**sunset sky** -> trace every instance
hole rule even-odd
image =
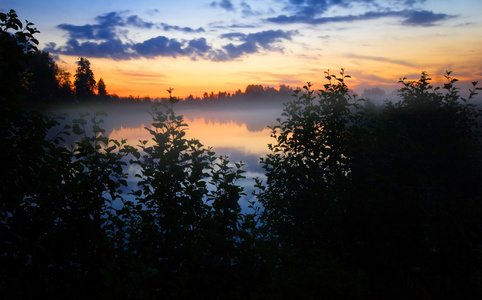
[[[166,88],[174,88],[174,95],[184,97],[190,94],[201,96],[205,91],[210,92],[243,90],[249,84],[261,84],[277,88],[282,83],[296,88],[308,81],[315,83],[315,88],[320,88],[324,82],[323,71],[329,69],[336,73],[343,67],[353,77],[348,86],[360,92],[371,86],[383,87],[388,91],[398,88],[397,80],[401,77],[417,79],[421,71],[427,71],[435,81],[441,79],[446,70],[452,70],[454,75],[462,80],[482,80],[482,1],[476,0],[279,0],[270,1],[234,0],[168,0],[129,1],[121,0],[1,0],[0,11],[16,10],[20,18],[33,22],[40,32],[37,37],[40,41],[40,49],[50,52],[57,60],[58,65],[74,74],[78,56],[90,59],[96,79],[104,78],[108,92],[124,96],[132,95],[137,96],[166,97]]]

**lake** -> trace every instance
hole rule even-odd
[[[253,200],[254,177],[264,178],[264,171],[259,163],[260,157],[269,153],[268,144],[275,141],[270,136],[271,131],[266,126],[277,124],[276,119],[280,117],[282,112],[282,106],[270,107],[203,108],[202,106],[192,107],[184,105],[175,106],[174,110],[177,115],[183,115],[185,123],[189,126],[185,129],[187,139],[196,138],[206,147],[210,147],[216,152],[216,156],[228,156],[232,163],[241,161],[246,164],[244,167],[246,179],[240,180],[239,184],[245,187],[246,196],[239,202],[244,212],[248,209],[248,201]],[[88,113],[92,115],[97,111],[105,111],[109,116],[101,118],[105,121],[100,126],[106,130],[105,135],[115,140],[127,139],[128,145],[137,146],[140,140],[151,140],[152,136],[144,127],[150,127],[152,120],[150,113],[151,104],[142,103],[134,104],[118,103],[100,105],[79,105],[75,107],[63,107],[52,110],[56,113],[64,112],[68,114],[67,123],[78,117],[80,113]],[[137,166],[129,166],[128,171],[131,175],[129,181],[130,188],[135,188],[136,182],[133,174],[138,171]],[[72,139],[66,143],[73,143],[76,141]]]

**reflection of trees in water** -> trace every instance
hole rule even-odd
[[[223,124],[233,122],[239,125],[245,124],[250,132],[262,131],[267,126],[275,123],[277,117],[281,114],[282,106],[269,107],[255,106],[249,107],[246,106],[217,108],[211,106],[203,108],[202,106],[190,107],[192,106],[181,106],[173,108],[177,113],[189,119],[203,118],[207,121]],[[122,127],[128,127],[132,128],[141,126],[143,124],[150,124],[152,119],[150,114],[151,104],[145,103],[138,103],[134,104],[128,103],[110,103],[112,104],[92,105],[80,105],[76,107],[61,107],[51,110],[55,113],[68,113],[66,121],[67,124],[73,119],[78,117],[79,113],[88,113],[93,114],[97,111],[107,111],[108,117],[104,118],[103,128],[108,132],[112,132],[114,129],[118,130]]]
[[[79,113],[88,113],[92,117],[96,111],[103,111],[107,112],[108,116],[104,118],[104,123],[101,124],[106,133],[111,133],[115,131],[121,131],[126,128],[139,128],[145,125],[148,126],[152,123],[152,118],[149,112],[151,108],[151,104],[145,103],[110,103],[112,104],[94,105],[90,106],[86,105],[80,105],[76,107],[61,107],[53,110],[53,113],[67,113],[67,117],[63,123],[68,124],[72,124],[72,120],[79,117]],[[241,107],[237,109],[217,108],[219,109],[204,109],[201,107],[188,107],[184,106],[176,110],[178,114],[183,115],[185,120],[204,119],[206,123],[221,124],[219,125],[234,123],[239,126],[246,124],[248,131],[254,133],[264,130],[267,126],[275,123],[277,118],[281,113],[281,107],[271,108],[253,108]],[[264,172],[259,162],[259,155],[236,149],[232,147],[216,147],[215,151],[219,155],[228,155],[231,161],[242,161],[247,164],[244,169],[250,174],[262,175]],[[120,135],[113,138],[117,139],[126,138],[131,145],[135,146],[142,137],[140,136],[134,138]],[[71,145],[78,141],[78,136],[65,136],[65,144]],[[52,132],[60,130],[61,126],[57,126]],[[150,136],[146,130],[146,136]],[[266,152],[268,152],[268,148],[266,144]],[[246,145],[247,149],[251,145]]]
[[[185,116],[186,118],[191,119],[202,117],[207,121],[223,124],[233,122],[238,125],[246,124],[247,128],[250,132],[254,132],[261,131],[269,125],[273,124],[281,113],[281,109],[275,108],[271,109],[263,108],[255,108],[250,110],[246,109],[230,110],[190,110],[179,110],[179,113]]]

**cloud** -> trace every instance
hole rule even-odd
[[[148,9],[146,13],[152,16],[154,15],[158,15],[156,14],[160,13],[159,9]]]
[[[272,18],[268,18],[267,21],[278,24],[292,24],[296,23],[318,25],[329,23],[347,22],[351,22],[376,19],[388,17],[397,17],[402,19],[401,24],[408,26],[433,26],[437,22],[449,19],[455,17],[455,16],[444,14],[439,14],[428,11],[407,10],[399,11],[381,11],[367,12],[363,14],[355,15],[349,15],[329,17],[308,17],[299,15],[291,16],[282,15]]]
[[[184,32],[187,33],[198,33],[205,32],[205,30],[201,27],[197,28],[199,29],[195,29],[188,27],[184,27],[169,25],[165,23],[160,23],[160,26],[166,31],[171,31],[171,30]]]
[[[291,36],[296,33],[292,31],[272,30],[250,33],[232,33],[221,35],[222,40],[223,38],[231,41],[215,50],[204,37],[184,40],[160,35],[140,42],[124,41],[120,37],[127,34],[127,28],[131,26],[148,29],[155,28],[161,28],[167,31],[174,30],[189,33],[201,33],[205,32],[203,28],[193,29],[189,27],[174,26],[163,23],[158,24],[145,21],[135,15],[124,17],[122,13],[113,12],[96,18],[97,24],[75,25],[65,23],[57,26],[68,33],[68,41],[63,45],[58,46],[54,43],[48,43],[44,50],[56,54],[102,58],[110,58],[118,60],[124,60],[142,57],[150,58],[159,57],[188,57],[194,60],[199,59],[204,59],[216,61],[226,61],[235,59],[262,51],[282,51],[283,49],[279,43],[283,40],[291,40]]]
[[[289,0],[285,10],[290,11],[295,13],[292,15],[301,15],[305,17],[313,17],[322,14],[326,12],[333,7],[338,7],[347,8],[354,4],[363,4],[367,5],[375,3],[375,0]]]
[[[255,28],[259,27],[256,25],[250,24],[246,24],[236,23],[238,24],[233,24],[227,27],[235,29],[238,28]]]
[[[197,56],[205,56],[203,55],[212,51],[212,47],[208,45],[206,39],[204,38],[198,38],[200,39],[195,39],[191,40],[188,42],[188,46],[186,49],[186,53]]]
[[[126,24],[137,27],[141,28],[150,29],[154,27],[155,25],[155,24],[151,22],[147,22],[143,20],[137,16],[136,15],[132,15],[132,16],[127,17]]]
[[[398,0],[397,2],[401,3],[402,5],[409,6],[414,6],[416,4],[421,3],[419,4],[426,2],[426,0]]]
[[[251,16],[259,14],[255,12],[254,12],[249,4],[244,1],[240,4],[243,16]]]
[[[99,26],[107,26],[112,27],[117,26],[121,26],[125,24],[124,20],[119,12],[109,12],[111,13],[104,14],[97,17],[96,16],[96,20],[99,22]]]
[[[66,45],[58,47],[55,43],[48,43],[44,49],[45,51],[57,54],[103,58],[110,58],[122,60],[131,58],[132,56],[129,46],[118,39],[113,39],[101,42],[94,42],[90,41],[80,42],[76,39],[72,38],[67,41]]]
[[[50,43],[45,47],[44,51],[60,54],[78,56],[82,56],[100,58],[110,58],[118,60],[126,60],[141,57],[151,58],[158,57],[172,57],[187,56],[193,59],[204,58],[208,58],[213,52],[212,48],[207,43],[205,38],[194,39],[186,41],[181,41],[176,39],[172,39],[164,36],[158,36],[139,43],[124,43],[118,39],[101,42],[94,42],[90,41],[80,42],[75,39],[69,39],[65,45],[59,47],[54,43]]]
[[[283,39],[291,40],[291,36],[298,32],[295,31],[269,30],[256,33],[247,34],[239,33],[232,33],[224,34],[220,37],[242,43],[236,45],[232,43],[225,45],[222,49],[215,52],[213,59],[219,61],[223,61],[236,59],[245,55],[259,52],[260,50],[279,51],[283,50],[274,46],[275,44]]]
[[[388,58],[387,57],[371,56],[360,55],[354,54],[349,54],[345,56],[352,58],[364,60],[372,60],[381,62],[385,62],[393,64],[396,64],[409,67],[416,67],[416,65],[406,61]]]
[[[434,26],[437,22],[446,20],[455,17],[450,15],[424,10],[414,9],[413,6],[424,3],[427,0],[390,0],[386,1],[370,0],[288,0],[284,10],[290,14],[283,14],[267,19],[268,22],[279,24],[292,24],[296,23],[316,25],[340,22],[351,22],[383,18],[388,17],[395,17],[401,19],[401,25],[408,26]],[[352,8],[356,6],[365,8],[367,12],[354,15],[327,16],[326,14],[332,7],[348,8]]]
[[[162,56],[176,57],[179,56],[188,56],[194,59],[204,57],[212,51],[212,48],[207,43],[205,38],[194,39],[189,41],[179,41],[175,39],[171,39],[164,36],[159,36],[140,43],[132,45],[131,47],[137,55],[142,57],[151,58]]]
[[[124,18],[120,12],[112,12],[96,17],[97,24],[78,25],[66,24],[59,24],[57,27],[67,32],[71,39],[98,40],[113,40],[118,38],[118,34],[117,29],[121,27],[132,26],[147,29],[154,27],[154,23],[144,21],[136,15],[125,17]]]
[[[182,48],[182,44],[175,39],[170,39],[164,36],[157,36],[159,37],[152,38],[143,42],[132,45],[132,49],[140,56],[150,58],[158,56],[170,56],[175,57],[183,54]]]
[[[218,6],[228,11],[235,11],[233,3],[229,0],[222,0],[220,1],[215,1],[211,2],[211,6],[214,7],[218,7]]]
[[[453,16],[424,10],[418,11],[413,10],[409,11],[405,11],[404,18],[402,21],[402,25],[417,26],[433,26],[437,22],[449,19],[455,17]]]

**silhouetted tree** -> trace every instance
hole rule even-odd
[[[80,57],[77,62],[78,66],[76,72],[74,76],[74,81],[75,93],[77,97],[82,98],[90,97],[94,96],[96,86],[96,82],[94,78],[94,75],[90,67],[90,62],[87,58]]]
[[[417,81],[400,80],[399,102],[388,103],[376,109],[353,96],[347,88],[344,70],[339,77],[326,72],[327,82],[316,95],[309,82],[302,90],[294,91],[295,99],[287,104],[278,125],[271,127],[276,143],[269,146],[272,152],[262,159],[267,182],[257,181],[257,195],[264,208],[259,214],[242,214],[238,202],[244,191],[237,181],[243,177],[243,163],[231,163],[194,139],[186,140],[184,118],[174,113],[174,96],[152,107],[151,141],[140,141],[139,149],[108,138],[101,126],[106,113],[80,114],[56,133],[50,131],[60,123],[32,109],[27,110],[18,104],[28,90],[42,81],[28,72],[31,59],[37,56],[49,73],[54,67],[48,55],[36,52],[33,23],[27,23],[25,29],[14,11],[0,14],[1,63],[0,158],[2,184],[0,191],[0,299],[68,298],[73,299],[120,298],[149,299],[168,298],[301,299],[481,299],[482,261],[482,212],[480,176],[482,172],[480,132],[476,131],[482,113],[470,103],[479,88],[475,81],[468,98],[462,98],[449,71],[443,89],[432,86],[425,71]],[[128,199],[123,192],[127,187],[127,161],[137,169],[138,187],[131,187]],[[57,71],[58,81],[68,90],[70,85],[68,73]],[[68,146],[64,137],[73,134],[75,142]],[[84,69],[90,69],[88,61],[81,58]],[[267,88],[262,91],[275,94],[275,89]],[[279,93],[290,90],[280,87]],[[131,96],[133,102],[141,101]]]
[[[29,98],[37,102],[43,102],[55,99],[59,93],[59,84],[57,78],[58,70],[57,66],[48,52],[38,51],[33,54],[29,62],[27,75],[25,80]]]
[[[289,283],[305,282],[310,265],[333,255],[341,261],[338,270],[344,270],[353,276],[341,277],[331,285],[343,287],[330,293],[338,297],[350,291],[355,295],[363,296],[355,271],[366,275],[366,284],[360,285],[375,298],[406,299],[444,298],[476,298],[481,296],[480,285],[482,266],[479,248],[482,243],[482,219],[481,186],[476,182],[482,173],[480,141],[474,130],[481,113],[468,101],[476,95],[476,82],[468,99],[460,97],[454,78],[447,74],[448,83],[444,85],[445,92],[433,87],[427,74],[423,73],[418,81],[400,80],[403,85],[399,92],[402,101],[387,104],[378,110],[363,106],[349,91],[345,83],[346,76],[342,70],[341,78],[327,73],[328,82],[316,98],[308,83],[304,92],[296,91],[296,100],[287,104],[280,124],[272,127],[276,143],[269,148],[273,151],[262,160],[267,176],[266,185],[261,185],[259,200],[263,205],[266,224],[280,246],[280,261],[276,272]],[[320,298],[327,295],[314,284],[307,288]],[[319,272],[309,277],[315,282],[324,272]]]
[[[263,94],[264,90],[263,86],[262,85],[258,85],[250,84],[252,85],[248,85],[245,90],[245,94],[252,95],[259,95]]]
[[[70,79],[70,73],[62,69],[58,68],[57,76],[57,80],[59,84],[59,91],[58,98],[61,100],[67,100],[72,98],[74,93],[73,91],[73,87],[72,83]]]
[[[103,79],[101,78],[100,78],[97,84],[97,91],[98,89],[97,95],[103,97],[107,96],[107,93],[106,86]]]
[[[469,101],[475,95],[476,85],[468,98],[462,98],[454,84],[457,80],[451,77],[449,72],[443,90],[432,86],[427,74],[423,73],[418,81],[399,81],[404,86],[399,90],[400,102],[386,104],[379,114],[366,114],[361,130],[357,132],[359,142],[353,145],[351,172],[352,181],[350,194],[353,199],[347,211],[348,244],[346,249],[352,249],[357,266],[369,271],[372,280],[385,287],[376,291],[383,297],[397,295],[408,298],[421,298],[429,294],[433,298],[477,298],[481,292],[476,283],[480,278],[481,258],[476,246],[481,244],[482,225],[481,220],[481,189],[476,179],[482,174],[480,141],[476,135],[476,126],[480,112]]]
[[[26,21],[25,27],[18,18],[18,16],[14,10],[11,10],[7,13],[0,13],[0,95],[2,103],[6,101],[12,102],[16,102],[20,100],[24,97],[26,92],[24,84],[27,73],[27,67],[32,55],[37,51],[38,40],[33,35],[39,32],[33,25],[33,23]]]

